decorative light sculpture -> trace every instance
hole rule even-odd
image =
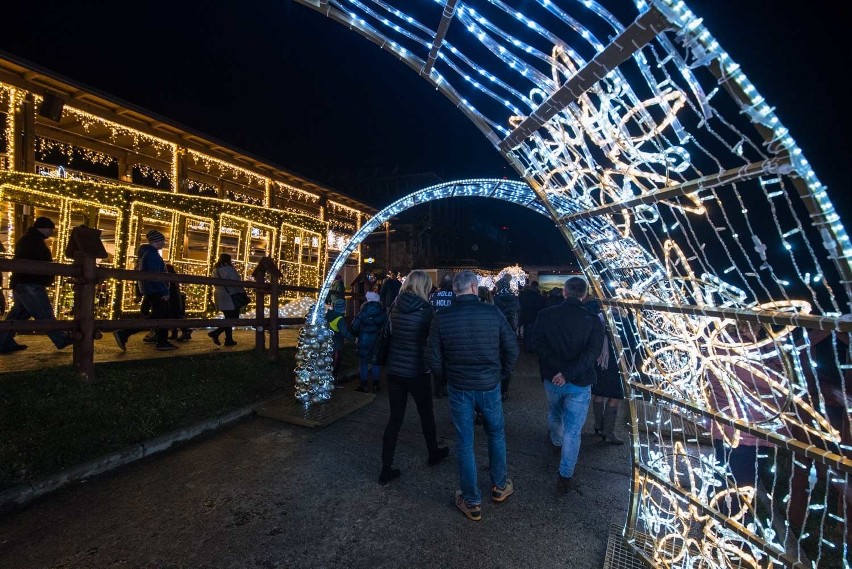
[[[513,292],[517,293],[519,289],[525,285],[528,276],[519,265],[514,265],[503,269],[497,274],[496,281],[498,281],[504,277],[504,275],[509,275],[511,278],[510,283],[510,287]]]
[[[528,182],[538,207],[557,224],[607,311],[629,398],[633,432],[633,479],[625,536],[634,551],[653,566],[679,569],[745,567],[849,567],[852,505],[849,478],[852,471],[850,311],[852,245],[825,189],[774,110],[696,16],[679,0],[636,0],[634,11],[626,2],[583,0],[509,2],[501,0],[435,0],[433,11],[398,0],[298,0],[372,40],[417,72],[460,109]],[[474,184],[466,195],[427,189],[397,201],[372,220],[381,220],[424,201],[457,195],[500,197],[500,184],[487,196]],[[734,454],[750,457],[744,474],[729,458]],[[364,238],[359,231],[347,245],[338,263]],[[322,321],[315,309],[311,322]]]

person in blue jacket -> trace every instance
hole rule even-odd
[[[145,272],[167,272],[165,264],[160,252],[165,247],[165,237],[160,231],[152,230],[146,234],[148,244],[142,245],[138,251],[137,266],[138,270]],[[139,280],[138,285],[143,298],[151,307],[150,319],[169,319],[169,301],[170,297],[169,288],[166,282]],[[159,351],[175,350],[177,346],[168,342],[168,328],[157,328],[155,349]],[[144,329],[134,330],[117,330],[113,334],[117,344],[122,351],[126,351],[126,343],[129,337]]]
[[[381,303],[379,294],[374,292],[367,292],[365,296],[366,301],[349,327],[352,334],[357,337],[358,346],[357,351],[359,359],[360,383],[355,391],[368,392],[368,379],[372,379],[372,392],[379,392],[381,367],[371,361],[372,352],[376,341],[385,324],[386,318],[385,310]]]

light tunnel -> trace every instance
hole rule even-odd
[[[410,2],[383,0],[297,0],[368,39],[411,68],[457,106],[527,183],[463,181],[421,190],[392,204],[366,223],[348,246],[353,248],[388,217],[422,202],[458,194],[507,199],[546,214],[561,232],[607,310],[632,416],[633,476],[623,539],[647,566],[671,568],[849,567],[852,506],[849,478],[852,473],[850,298],[852,245],[829,195],[779,116],[688,5],[680,0],[622,2],[583,0],[512,2],[497,0]],[[296,375],[296,396],[308,405],[329,397],[328,344],[320,307],[315,307],[301,336]],[[321,296],[340,266],[331,265]]]

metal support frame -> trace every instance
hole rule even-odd
[[[671,28],[671,24],[655,6],[651,5],[649,9],[640,16],[561,87],[543,102],[538,108],[499,143],[499,150],[506,153],[517,147],[549,120],[583,95],[586,91],[646,45],[665,30]]]
[[[789,173],[792,169],[786,157],[778,157],[727,170],[673,186],[641,195],[634,198],[563,216],[560,221],[568,223],[630,209],[640,205],[649,205],[668,199],[708,189],[748,180],[767,174],[780,173]]]
[[[447,0],[447,1],[432,44],[425,64],[420,74],[428,76],[431,72],[437,59],[439,51],[443,44],[443,42],[450,24],[454,16],[455,8],[458,0]]]

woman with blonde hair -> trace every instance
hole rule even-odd
[[[398,434],[404,418],[408,396],[410,392],[417,408],[428,452],[428,465],[435,465],[448,456],[450,450],[446,447],[439,447],[432,405],[430,372],[425,357],[426,342],[435,310],[427,300],[433,283],[431,277],[424,271],[414,270],[407,276],[399,294],[391,306],[389,315],[391,338],[386,365],[386,374],[390,412],[389,420],[384,432],[382,454],[382,468],[378,483],[384,484],[400,476],[400,470],[393,467],[393,463]]]

